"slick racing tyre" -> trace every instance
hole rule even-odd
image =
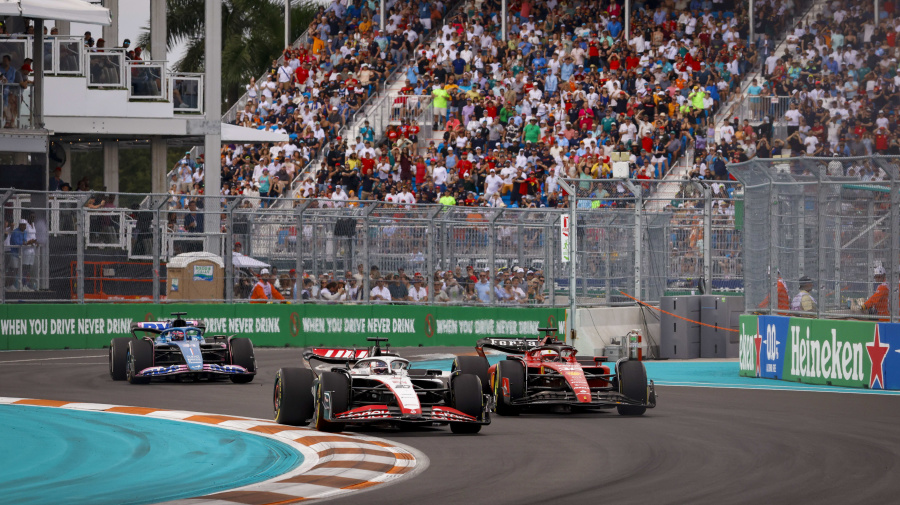
[[[139,377],[135,375],[142,370],[153,366],[153,343],[148,340],[142,340],[132,339],[128,341],[126,372],[127,380],[132,384],[146,384],[150,382],[151,377]]]
[[[500,415],[514,416],[519,414],[519,407],[511,405],[510,401],[524,397],[525,380],[524,375],[524,367],[521,362],[512,360],[505,360],[498,363],[495,370],[494,385],[494,393],[496,401],[496,413]],[[503,385],[505,380],[508,385],[508,399],[504,394]]]
[[[276,373],[273,398],[275,414],[274,419],[276,423],[288,425],[301,426],[307,425],[314,414],[315,406],[315,399],[312,392],[315,376],[312,370],[301,368],[282,368]]]
[[[338,432],[342,431],[343,423],[335,422],[331,422],[325,419],[325,393],[330,391],[330,406],[332,415],[348,410],[349,396],[349,379],[343,374],[332,372],[323,372],[319,377],[318,385],[316,393],[316,397],[315,420],[314,425],[316,430],[327,432]]]
[[[256,374],[256,364],[253,345],[249,338],[232,338],[230,341],[231,364],[241,366],[245,368],[250,372]],[[250,383],[253,379],[255,375],[233,375],[229,377],[233,383]]]
[[[483,410],[483,401],[482,386],[478,376],[471,374],[463,374],[453,378],[451,384],[451,388],[453,408],[476,418],[481,417]],[[460,422],[456,423],[450,422],[451,432],[459,434],[471,434],[478,433],[481,428],[481,424],[467,423]]]
[[[489,378],[489,364],[486,358],[479,356],[457,356],[454,361],[451,370],[452,373],[457,371],[461,374],[472,374],[477,376],[481,382],[483,394],[492,394]]]
[[[127,364],[126,360],[128,349],[128,343],[133,339],[126,337],[116,338],[111,340],[109,350],[109,372],[112,379],[116,381],[122,381],[127,379],[126,368]]]
[[[619,392],[629,399],[646,404],[648,401],[649,390],[646,370],[643,364],[639,361],[634,361],[628,360],[618,364],[617,380]],[[618,405],[617,410],[620,415],[633,416],[639,416],[645,414],[646,408],[642,406],[622,405]]]

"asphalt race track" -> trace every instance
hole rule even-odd
[[[741,389],[658,387],[658,407],[641,418],[623,418],[611,412],[595,414],[528,414],[515,418],[494,417],[494,422],[475,436],[453,436],[447,427],[412,431],[375,430],[366,433],[416,447],[430,458],[430,467],[414,479],[330,502],[335,504],[458,503],[693,503],[844,503],[895,502],[900,494],[900,431],[896,428],[900,412],[900,398],[895,396]],[[247,416],[272,419],[272,381],[277,368],[300,364],[300,349],[256,349],[261,374],[251,384],[211,383],[155,383],[144,387],[114,382],[108,376],[106,350],[0,352],[0,396],[119,404]],[[453,350],[420,348],[398,350],[407,358]]]

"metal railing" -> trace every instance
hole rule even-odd
[[[32,88],[28,87],[23,88],[20,83],[0,82],[0,99],[2,99],[2,122],[0,122],[0,127],[5,128],[24,129],[34,128],[33,101],[33,97]]]
[[[170,87],[169,94],[172,100],[176,113],[202,113],[204,109],[203,96],[204,98],[204,75],[201,73],[178,73],[170,73],[169,83]]]
[[[747,310],[820,317],[846,317],[893,320],[899,315],[897,294],[900,250],[900,157],[862,157],[858,158],[802,158],[755,160],[730,166],[730,171],[744,184],[743,232],[754,239],[744,243],[745,300]],[[770,305],[769,300],[778,300],[778,278],[783,279],[791,299],[797,302],[796,310]],[[809,293],[816,302],[804,310],[798,297],[802,277],[809,278]]]
[[[85,65],[87,70],[86,74],[88,87],[105,88],[126,88],[126,80],[125,55],[124,50],[109,49],[100,51],[96,50],[86,52],[86,61]]]
[[[700,279],[709,279],[708,290],[723,293],[742,290],[741,233],[730,210],[740,201],[737,185],[701,185],[686,181],[680,193],[657,211],[648,204],[654,180],[569,180],[577,189],[576,213],[578,248],[574,261],[563,261],[562,221],[571,214],[567,208],[530,209],[431,205],[398,205],[381,202],[283,199],[285,206],[262,209],[259,196],[222,197],[222,217],[204,213],[206,197],[186,195],[8,192],[0,198],[6,224],[32,219],[38,232],[39,259],[47,268],[37,273],[35,291],[5,291],[5,299],[25,302],[64,301],[246,301],[262,265],[274,271],[281,292],[293,301],[326,302],[302,297],[304,278],[313,281],[313,293],[323,281],[355,282],[359,295],[351,300],[366,302],[377,279],[387,277],[397,303],[407,303],[403,275],[412,282],[419,273],[429,298],[458,303],[568,305],[570,278],[574,268],[579,305],[615,305],[632,303],[620,291],[653,303],[666,293],[700,289]],[[185,263],[185,253],[214,253],[226,264],[221,291],[207,298],[192,297],[185,287],[175,296],[171,290],[172,265]],[[482,284],[467,281],[469,266],[477,280],[488,270]],[[11,228],[0,232],[4,241],[12,232]],[[522,267],[518,282],[512,279]]]
[[[125,72],[129,100],[164,100],[168,98],[169,84],[165,82],[166,68],[166,61],[153,61],[143,60],[141,61],[127,61]]]

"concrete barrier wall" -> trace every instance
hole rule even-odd
[[[740,317],[740,375],[814,384],[876,389],[900,389],[900,354],[894,351],[900,350],[900,324],[890,323],[815,319],[778,316],[761,316],[745,315]]]
[[[610,345],[611,339],[622,337],[632,330],[640,329],[643,339],[645,356],[648,352],[649,336],[658,341],[660,330],[659,320],[649,309],[645,309],[647,327],[645,329],[640,307],[601,307],[599,308],[590,308],[578,309],[577,322],[577,337],[574,344],[581,355],[600,355],[605,347]]]
[[[171,304],[31,304],[11,305],[0,305],[0,350],[25,349],[99,348],[109,344],[110,338],[128,336],[131,322],[168,319],[172,312],[188,312],[188,318],[202,319],[206,324],[208,334],[220,334],[251,338],[256,346],[367,346],[366,336],[387,336],[394,346],[472,346],[477,339],[491,336],[536,337],[538,327],[555,326],[565,318],[565,309],[544,308],[383,305]]]

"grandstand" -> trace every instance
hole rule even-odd
[[[268,74],[247,83],[247,94],[225,114],[223,121],[289,136],[288,142],[226,143],[220,152],[224,228],[198,231],[193,214],[203,215],[205,165],[195,151],[174,166],[168,195],[50,196],[51,230],[59,236],[76,234],[79,215],[89,238],[78,271],[91,262],[94,249],[115,252],[114,265],[94,266],[90,278],[142,279],[148,286],[165,284],[165,261],[181,252],[215,249],[250,256],[291,275],[276,277],[278,286],[300,301],[307,277],[312,301],[318,299],[322,282],[345,282],[344,301],[368,301],[374,281],[386,277],[401,302],[443,302],[565,304],[572,265],[557,259],[559,219],[576,207],[584,235],[580,295],[587,303],[616,304],[615,289],[639,290],[645,299],[696,289],[725,293],[743,291],[743,188],[728,174],[728,165],[760,158],[898,155],[896,33],[900,26],[892,2],[882,3],[877,24],[869,4],[861,2],[756,2],[753,17],[741,1],[646,3],[631,10],[624,28],[622,5],[511,2],[504,21],[500,2],[387,2],[384,21],[366,4],[349,8],[338,2],[322,8],[303,36],[286,50]],[[84,299],[89,279],[50,290],[49,262],[33,283],[11,282],[8,297],[23,299]],[[834,161],[828,168],[866,182],[890,178],[878,165]],[[11,195],[5,201],[8,239],[32,198]],[[233,271],[225,299],[246,299],[239,287],[259,271],[243,266]],[[159,300],[165,290],[130,285],[125,295]],[[495,287],[466,295],[467,284],[477,285],[483,272]],[[46,247],[71,255],[72,244],[59,242]],[[801,170],[807,165],[786,163],[780,170]],[[425,295],[409,294],[420,279]],[[574,195],[563,192],[561,180],[577,189]],[[447,276],[456,282],[451,295]]]

